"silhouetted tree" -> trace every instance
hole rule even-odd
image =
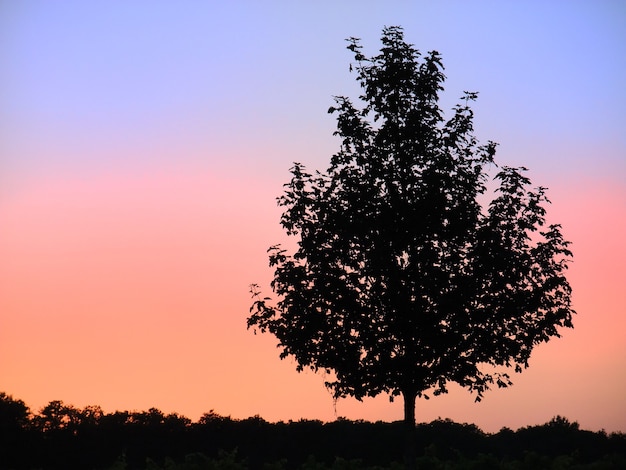
[[[30,444],[26,438],[27,432],[30,427],[30,410],[22,400],[16,399],[4,392],[0,392],[0,469],[5,468],[19,468],[21,463],[22,453],[28,450],[26,444]]]
[[[101,407],[97,405],[89,405],[79,411],[80,422],[81,426],[91,427],[98,425],[100,421],[104,415],[104,413]]]
[[[295,162],[284,194],[277,200],[285,209],[280,224],[298,243],[293,255],[279,245],[270,248],[270,266],[276,268],[271,286],[278,300],[262,297],[256,285],[251,286],[254,299],[247,325],[277,336],[282,357],[294,356],[298,370],[309,368],[333,374],[327,384],[336,397],[351,396],[359,399],[384,393],[405,398],[405,422],[414,427],[415,399],[431,391],[436,395],[446,392],[447,382],[455,382],[481,396],[493,384],[503,387],[512,384],[502,367],[526,368],[534,346],[560,334],[556,327],[571,327],[570,287],[564,275],[571,253],[558,225],[545,226],[545,188],[531,189],[523,168],[501,167],[495,176],[496,193],[488,206],[480,205],[487,191],[488,167],[494,166],[495,142],[479,145],[473,133],[473,113],[469,105],[478,93],[466,92],[448,121],[437,103],[445,76],[440,56],[435,50],[422,57],[419,51],[405,41],[401,27],[384,28],[380,53],[370,59],[362,53],[359,39],[349,39],[363,106],[359,108],[341,95],[329,112],[338,114],[336,134],[342,141],[326,172],[308,173],[302,164]]]
[[[30,410],[23,400],[16,399],[4,392],[0,392],[0,436],[3,436],[23,430],[28,427],[29,422]]]
[[[71,405],[65,405],[61,400],[54,400],[41,409],[38,415],[34,417],[33,424],[37,430],[45,432],[65,430],[74,432],[80,423],[81,419],[81,414],[80,410]]]

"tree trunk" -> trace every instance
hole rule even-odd
[[[403,391],[404,405],[405,449],[404,461],[406,470],[417,470],[416,459],[415,432],[416,427],[415,414],[416,393],[412,391]]]

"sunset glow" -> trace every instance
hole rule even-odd
[[[440,417],[476,424],[487,432],[542,423],[559,414],[591,430],[626,431],[626,156],[626,92],[626,8],[618,1],[527,3],[515,7],[487,2],[380,2],[320,2],[301,7],[292,2],[243,2],[217,8],[218,2],[64,2],[62,6],[36,1],[0,5],[0,354],[0,390],[25,401],[35,412],[55,398],[79,407],[98,404],[106,411],[157,408],[196,419],[210,410],[239,419],[258,414],[268,421],[347,418],[392,421],[402,419],[402,404],[381,396],[361,403],[348,399],[334,403],[319,374],[296,372],[293,360],[279,360],[275,338],[245,329],[250,305],[249,285],[256,282],[269,294],[268,246],[286,241],[279,225],[280,209],[275,204],[295,160],[322,171],[337,148],[333,117],[326,112],[336,94],[357,95],[345,38],[360,37],[368,52],[377,50],[383,25],[402,24],[407,40],[423,51],[440,50],[448,77],[443,103],[449,109],[466,89],[480,91],[475,111],[477,137],[498,142],[497,163],[528,167],[533,184],[549,187],[548,219],[560,223],[575,255],[568,274],[574,292],[575,328],[536,350],[528,370],[513,377],[514,387],[489,392],[480,404],[464,390],[452,388],[449,394],[416,404],[418,422]]]

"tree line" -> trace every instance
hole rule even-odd
[[[258,416],[236,419],[209,411],[195,421],[176,413],[166,414],[155,408],[144,411],[118,411],[107,413],[98,406],[76,407],[55,399],[35,413],[21,400],[0,391],[0,470],[143,469],[293,469],[360,468],[381,469],[402,468],[401,459],[404,447],[403,423],[355,421],[340,418],[332,422],[309,420],[270,423]],[[558,416],[545,424],[512,430],[505,427],[496,433],[486,433],[474,425],[439,419],[429,423],[418,424],[414,435],[418,466],[425,468],[626,468],[626,434],[581,430],[578,424]]]

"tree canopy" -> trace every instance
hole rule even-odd
[[[362,91],[357,104],[346,96],[338,96],[329,111],[337,115],[337,134],[342,144],[325,172],[310,172],[298,162],[291,169],[292,178],[278,202],[284,209],[280,225],[298,242],[294,253],[277,244],[269,249],[269,261],[275,272],[271,287],[277,299],[262,296],[258,286],[252,286],[253,301],[248,326],[277,336],[282,357],[294,356],[299,371],[308,368],[328,372],[328,386],[336,397],[352,396],[358,399],[383,393],[405,396],[407,419],[414,421],[414,397],[447,392],[447,384],[453,381],[475,393],[478,401],[491,385],[506,386],[512,384],[506,368],[526,369],[533,347],[559,335],[559,327],[572,327],[571,289],[564,274],[572,254],[558,224],[546,224],[546,187],[533,188],[524,168],[498,167],[494,161],[497,143],[480,144],[474,134],[471,104],[478,94],[466,91],[448,120],[438,105],[445,78],[440,54],[434,51],[424,55],[405,41],[401,27],[385,27],[379,55],[365,57],[359,38],[348,39],[355,62],[351,65]]]

